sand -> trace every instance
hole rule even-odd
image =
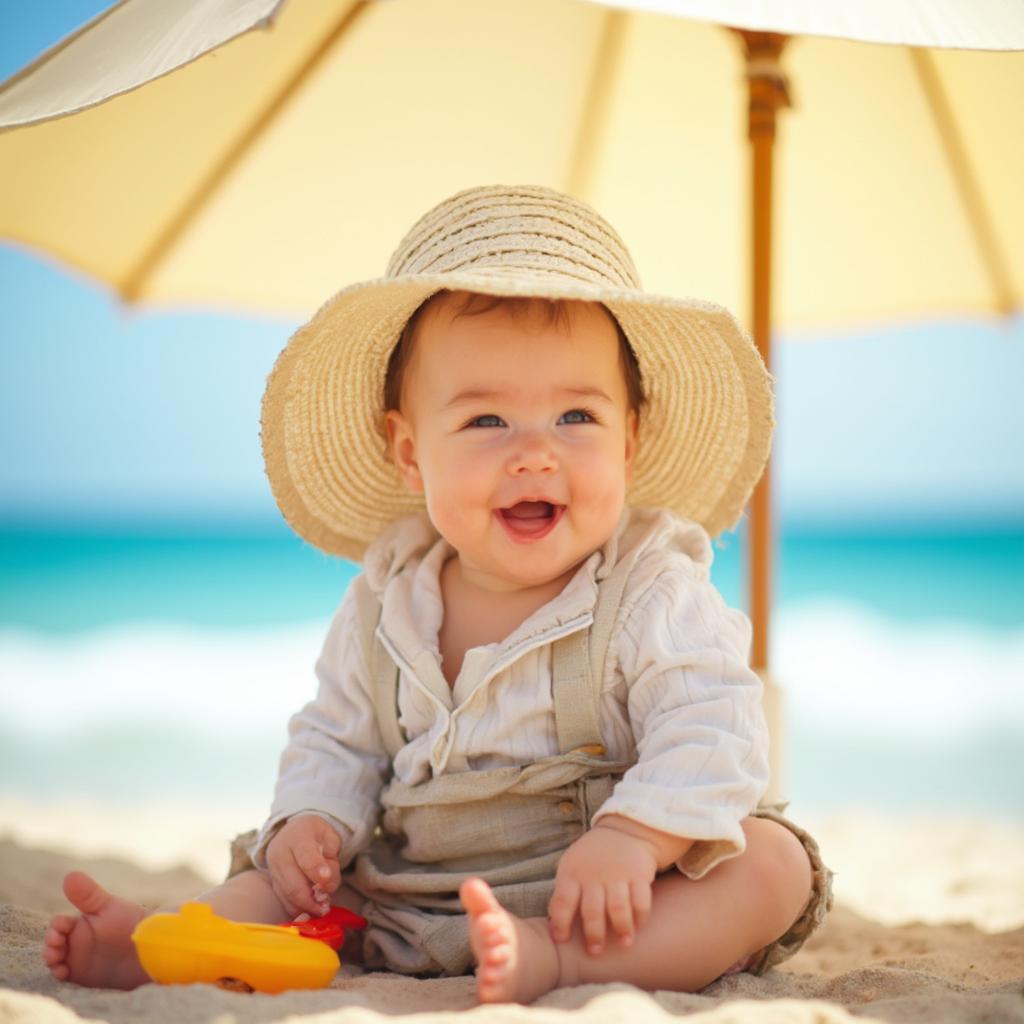
[[[77,1021],[236,1024],[318,1024],[329,1021],[427,1024],[469,1014],[469,1019],[528,1024],[654,1024],[687,1014],[696,1024],[877,1021],[901,1022],[1024,1022],[1024,824],[962,817],[898,819],[865,812],[809,821],[835,874],[837,905],[828,921],[796,957],[760,978],[744,974],[721,979],[699,994],[647,993],[624,984],[585,986],[552,992],[531,1006],[475,1007],[472,978],[416,980],[344,966],[328,990],[271,996],[234,994],[208,986],[147,986],[130,993],[95,990],[54,981],[40,963],[40,937],[51,913],[68,910],[59,881],[72,866],[86,869],[113,890],[153,906],[194,896],[221,870],[225,855],[220,824],[224,810],[191,802],[142,809],[71,802],[42,804],[0,797],[0,1023],[65,1024]],[[239,827],[248,823],[249,809],[233,808]]]

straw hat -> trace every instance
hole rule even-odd
[[[333,296],[290,339],[268,379],[262,406],[262,441],[267,475],[282,514],[297,533],[325,552],[359,560],[368,544],[393,520],[423,508],[423,496],[406,491],[389,457],[384,426],[383,391],[387,359],[410,315],[439,289],[599,301],[616,317],[637,357],[648,401],[640,417],[638,448],[626,500],[635,505],[660,505],[701,524],[712,537],[736,524],[767,460],[774,423],[771,380],[756,349],[727,310],[707,302],[646,295],[623,241],[594,209],[573,197],[541,186],[490,186],[464,190],[438,204],[414,225],[393,254],[384,277],[352,285]]]

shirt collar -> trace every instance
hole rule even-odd
[[[381,626],[387,637],[410,663],[425,648],[440,657],[437,639],[443,619],[443,605],[439,579],[442,566],[454,553],[452,546],[435,530],[425,512],[418,512],[394,523],[367,549],[363,564],[368,583],[382,601]],[[514,646],[545,632],[558,630],[592,610],[596,601],[598,581],[608,574],[615,563],[619,536],[629,520],[628,509],[624,510],[615,531],[603,545],[584,560],[561,592],[527,618],[500,646]]]

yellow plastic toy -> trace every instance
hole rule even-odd
[[[184,904],[179,912],[149,915],[138,924],[131,936],[144,970],[157,982],[167,984],[212,983],[228,989],[276,994],[289,989],[327,987],[340,965],[339,957],[327,942],[303,936],[298,926],[281,926],[233,922],[219,916],[206,904],[191,902]]]

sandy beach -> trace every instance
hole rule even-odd
[[[252,821],[259,808],[196,803],[102,806],[79,801],[44,803],[7,797],[0,802],[0,1021],[57,1024],[82,1020],[122,1024],[140,1021],[276,1022],[371,1021],[398,1016],[423,1024],[470,1012],[477,1019],[533,1024],[564,1024],[573,1017],[598,1024],[655,1023],[686,1014],[698,1022],[804,1022],[883,1021],[1024,1022],[1024,824],[976,817],[886,817],[863,810],[810,821],[835,877],[837,905],[828,921],[796,957],[760,978],[745,974],[720,979],[699,994],[646,993],[627,985],[584,986],[549,993],[529,1008],[506,1006],[475,1009],[472,978],[417,980],[344,966],[328,990],[271,996],[234,994],[208,986],[146,986],[132,993],[93,990],[54,981],[41,965],[39,941],[50,914],[68,909],[59,881],[71,867],[85,868],[111,889],[152,906],[193,896],[222,871],[226,857],[225,834]]]

